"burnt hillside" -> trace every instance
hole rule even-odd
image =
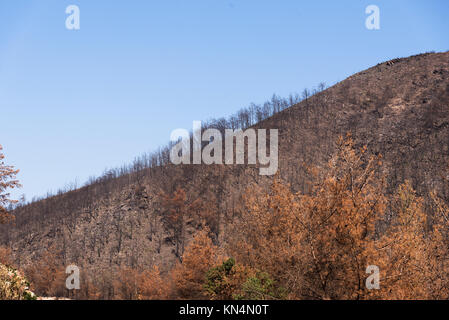
[[[157,265],[166,271],[180,257],[176,253],[177,242],[169,225],[164,219],[164,206],[160,196],[161,192],[171,195],[179,186],[186,190],[187,204],[200,199],[209,213],[203,216],[198,209],[186,220],[181,247],[189,240],[201,220],[205,220],[214,234],[216,243],[221,244],[226,241],[227,230],[241,206],[241,195],[250,183],[267,184],[272,178],[260,176],[258,169],[253,166],[217,166],[191,165],[179,166],[167,165],[149,169],[144,169],[112,179],[96,182],[83,188],[43,200],[17,209],[15,224],[1,227],[0,239],[2,244],[12,248],[17,264],[24,268],[50,249],[65,264],[74,263],[92,274],[97,282],[109,283],[120,266],[147,267]],[[279,128],[279,175],[295,190],[307,192],[308,170],[309,165],[324,166],[333,152],[337,138],[350,132],[358,146],[367,145],[369,151],[383,156],[383,166],[390,191],[408,178],[419,193],[426,194],[435,188],[444,199],[449,200],[449,192],[442,181],[449,176],[449,52],[419,55],[378,64],[300,102],[255,125],[259,128]]]

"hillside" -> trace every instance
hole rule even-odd
[[[169,270],[182,255],[182,249],[189,241],[203,219],[214,234],[214,243],[220,246],[227,242],[234,218],[243,207],[242,196],[252,183],[267,188],[273,178],[260,176],[256,166],[230,165],[185,165],[181,166],[167,165],[160,167],[146,169],[113,179],[95,182],[91,185],[19,208],[14,213],[16,220],[14,225],[1,226],[0,243],[11,248],[17,265],[22,269],[50,259],[62,265],[77,264],[100,287],[101,297],[111,298],[110,288],[118,270],[126,266],[133,268],[150,268],[156,264],[163,271]],[[444,182],[449,176],[449,52],[424,54],[382,63],[358,73],[335,85],[255,125],[256,128],[279,128],[279,176],[291,186],[292,190],[307,193],[308,169],[311,165],[323,168],[334,151],[338,137],[351,133],[357,147],[365,145],[373,154],[382,154],[388,191],[393,192],[401,182],[409,180],[418,194],[425,195],[435,189],[442,198],[449,201],[449,189]],[[184,222],[186,226],[182,239],[176,239],[171,227],[164,218],[165,206],[161,192],[171,196],[179,186],[183,188],[189,205],[201,198],[203,204],[202,209],[194,209],[197,218],[187,217]]]

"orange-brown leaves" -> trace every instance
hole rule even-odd
[[[304,195],[292,193],[289,187],[278,180],[274,181],[268,193],[256,187],[246,195],[246,209],[242,213],[241,221],[237,222],[237,233],[230,241],[230,249],[233,255],[243,263],[267,272],[289,289],[292,298],[311,298],[320,299],[341,298],[354,299],[361,298],[364,288],[365,271],[374,247],[375,221],[384,214],[385,202],[382,191],[382,180],[378,174],[378,159],[367,157],[363,148],[358,152],[354,147],[350,138],[339,141],[337,154],[330,160],[328,170],[318,178],[310,194]]]
[[[162,216],[165,227],[172,232],[174,242],[176,246],[175,253],[178,258],[184,253],[185,234],[186,224],[197,216],[201,210],[203,205],[200,199],[190,202],[187,199],[184,189],[178,188],[172,196],[163,193],[161,194]]]
[[[167,282],[161,275],[158,267],[154,266],[153,269],[143,272],[141,276],[141,282],[140,282],[138,299],[145,300],[160,300],[168,298],[169,290],[169,286]]]
[[[301,232],[302,238],[301,242],[304,250],[303,260],[307,261],[307,270],[302,293],[307,297],[316,298],[361,299],[365,292],[364,284],[366,266],[376,263],[370,261],[374,251],[375,222],[383,216],[386,202],[383,192],[383,182],[379,174],[379,162],[377,158],[367,156],[365,147],[357,151],[350,137],[346,140],[340,139],[338,144],[336,153],[329,162],[329,167],[327,172],[321,180],[317,181],[310,195],[299,196],[298,200],[299,205],[298,218],[304,226]]]
[[[428,256],[432,257],[426,262],[425,269],[429,275],[430,279],[428,283],[429,292],[431,299],[449,299],[449,232],[449,206],[443,199],[437,196],[436,192],[432,192],[431,194],[433,214],[432,219],[432,231],[426,240],[428,244],[427,246]],[[449,181],[445,181],[449,184]]]
[[[42,254],[39,260],[34,262],[33,265],[25,270],[27,277],[31,283],[32,290],[41,296],[54,297],[61,297],[67,294],[65,283],[66,277],[65,268],[60,258],[54,248],[50,248],[43,254]]]
[[[293,194],[287,185],[276,179],[268,192],[256,186],[245,195],[246,206],[236,224],[235,233],[230,236],[228,250],[242,263],[267,272],[288,289],[290,298],[326,299],[425,298],[429,296],[429,269],[427,261],[435,259],[426,236],[426,218],[422,208],[422,200],[417,196],[408,182],[400,186],[395,194],[387,197],[381,172],[380,157],[369,156],[366,147],[357,150],[351,139],[339,140],[336,153],[329,162],[328,169],[319,176],[309,194]],[[381,290],[368,290],[365,285],[367,276],[366,270],[371,264],[380,267]]]
[[[374,264],[380,268],[381,272],[381,286],[380,290],[371,292],[371,296],[384,299],[423,299],[428,298],[428,275],[425,269],[425,265],[430,257],[427,256],[426,232],[425,228],[426,224],[426,218],[422,206],[422,199],[417,196],[410,183],[407,181],[402,185],[400,185],[397,191],[391,198],[389,202],[388,213],[388,218],[383,221],[383,229],[376,241],[376,249],[371,258]]]
[[[298,259],[298,234],[301,222],[297,218],[296,214],[298,205],[288,187],[277,180],[274,180],[270,193],[265,193],[259,187],[255,186],[248,191],[245,196],[246,205],[239,220],[235,225],[235,231],[230,238],[228,249],[232,255],[239,261],[244,264],[252,267],[256,267],[268,273],[278,279],[286,277],[286,266],[291,264]]]
[[[183,299],[199,299],[204,298],[204,291],[203,287],[205,280],[206,273],[215,263],[217,255],[217,247],[212,242],[209,236],[209,230],[206,228],[196,234],[192,242],[188,246],[182,258],[182,263],[178,263],[172,272],[172,276],[174,288],[174,293],[175,297]]]
[[[6,247],[0,246],[0,264],[2,264],[8,266],[12,266],[13,261],[12,258],[12,253],[11,249]]]

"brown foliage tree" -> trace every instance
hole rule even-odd
[[[389,201],[389,207],[390,213],[387,228],[376,241],[376,249],[372,256],[371,261],[381,269],[381,285],[380,290],[371,291],[371,298],[394,299],[425,299],[429,297],[429,273],[425,264],[435,259],[429,250],[428,243],[433,234],[426,234],[427,219],[423,209],[423,199],[417,196],[410,183],[407,181],[399,186],[397,191]]]
[[[431,196],[433,208],[433,220],[432,231],[428,239],[429,244],[427,250],[430,257],[425,265],[425,269],[430,276],[428,284],[430,298],[435,299],[449,299],[449,227],[449,206],[442,198],[438,196],[436,192],[432,192]],[[449,184],[449,180],[445,182]]]
[[[66,279],[65,268],[54,248],[50,248],[43,254],[42,254],[39,260],[34,262],[32,265],[25,269],[25,273],[31,284],[32,291],[41,296],[52,297],[61,297],[69,295],[65,283]]]
[[[172,271],[173,291],[174,298],[187,299],[201,299],[205,298],[204,285],[207,271],[213,266],[217,258],[217,247],[213,244],[211,239],[209,236],[209,229],[205,228],[197,233],[194,237],[193,241],[188,245],[182,259],[182,263],[177,264]]]
[[[288,289],[291,299],[364,299],[383,298],[402,299],[428,297],[427,283],[429,273],[425,271],[425,263],[431,258],[425,238],[425,219],[420,198],[416,196],[409,183],[404,184],[391,199],[386,199],[380,157],[368,156],[365,147],[358,149],[353,145],[352,138],[340,139],[335,153],[321,177],[317,176],[309,194],[293,194],[288,186],[278,180],[274,181],[268,193],[255,186],[245,197],[246,209],[235,223],[235,231],[230,238],[228,247],[233,256],[246,265],[268,272],[277,281]],[[378,266],[381,272],[381,290],[368,290],[366,286],[367,268],[371,265]]]
[[[162,193],[161,196],[163,221],[166,228],[171,230],[175,244],[175,255],[180,258],[184,251],[185,239],[185,234],[186,224],[194,218],[201,207],[201,200],[199,199],[189,203],[184,189],[178,188],[172,196]]]
[[[7,266],[11,266],[13,262],[12,257],[12,252],[10,248],[5,247],[1,246],[0,249],[0,264],[6,265]]]
[[[117,278],[114,282],[115,299],[130,300],[160,300],[167,299],[170,289],[168,282],[162,276],[158,267],[154,266],[151,270],[142,271],[127,267],[123,268],[118,271]]]
[[[244,196],[245,200],[246,206],[238,220],[234,222],[234,229],[228,241],[228,250],[231,256],[236,257],[236,260],[243,264],[253,268],[258,268],[267,272],[280,281],[286,281],[288,270],[287,266],[291,266],[300,258],[296,249],[299,245],[297,235],[301,231],[296,221],[297,203],[295,199],[295,195],[291,193],[287,185],[278,180],[274,180],[270,192],[266,193],[256,186]]]
[[[168,282],[162,276],[160,272],[158,267],[154,266],[153,269],[144,271],[141,275],[141,282],[140,282],[138,299],[143,300],[162,300],[168,298],[169,290]]]
[[[361,299],[366,292],[365,284],[366,272],[366,267],[375,263],[371,261],[374,251],[375,221],[383,216],[386,201],[383,192],[383,182],[379,174],[380,158],[366,155],[366,146],[359,150],[354,147],[352,140],[350,136],[347,140],[340,139],[337,145],[337,151],[329,162],[327,171],[323,178],[318,180],[311,194],[300,196],[298,220],[303,228],[299,241],[302,249],[304,262],[299,270],[304,279],[300,290],[293,294],[299,297],[306,297],[324,299]]]
[[[124,267],[119,270],[116,278],[114,282],[115,299],[128,300],[135,300],[138,298],[140,281],[140,274],[138,270],[127,267]]]

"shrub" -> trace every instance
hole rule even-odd
[[[285,299],[287,295],[287,291],[283,288],[277,286],[275,281],[265,272],[257,272],[254,276],[248,278],[242,286],[241,293],[234,295],[234,300],[262,300],[281,299]]]
[[[29,290],[30,284],[21,273],[17,270],[13,268],[0,264],[0,300],[36,300],[36,295]]]
[[[250,300],[281,299],[286,297],[286,291],[282,288],[277,286],[275,281],[271,278],[269,274],[265,272],[261,272],[255,269],[235,263],[235,259],[231,258],[223,262],[223,264],[210,269],[207,273],[204,287],[210,298],[220,300],[228,300],[232,299],[239,300]]]

